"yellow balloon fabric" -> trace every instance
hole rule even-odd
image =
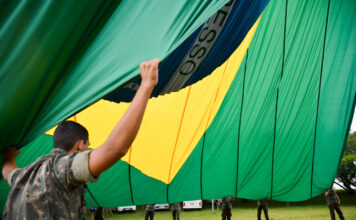
[[[260,20],[259,18],[250,30],[241,44],[225,63],[216,69],[212,74],[200,81],[188,87],[177,92],[151,99],[148,104],[140,130],[129,152],[121,159],[139,170],[146,175],[168,184],[178,172],[189,156],[214,118],[220,106],[241,63],[258,25]],[[101,100],[69,119],[76,121],[84,126],[88,129],[91,148],[95,148],[101,145],[106,139],[114,127],[124,114],[130,103],[117,103],[104,100]],[[53,136],[54,128],[45,133]]]

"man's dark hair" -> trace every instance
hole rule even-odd
[[[54,147],[63,149],[68,152],[72,149],[76,142],[82,140],[83,140],[85,144],[88,140],[88,133],[87,129],[78,123],[71,121],[65,121],[61,123],[60,123],[56,129],[54,133],[53,138]]]

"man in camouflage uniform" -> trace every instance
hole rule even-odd
[[[263,209],[265,217],[266,220],[269,220],[268,212],[267,199],[267,198],[263,199],[258,200],[257,204],[258,212],[257,217],[258,215],[258,220],[261,220],[261,213],[262,209]]]
[[[330,211],[331,219],[333,220],[337,219],[335,217],[334,209],[338,213],[340,220],[344,220],[344,217],[342,212],[340,208],[340,199],[337,194],[333,189],[334,188],[330,188],[327,192],[325,192],[326,201]]]
[[[152,205],[147,205],[146,208],[145,216],[145,220],[148,220],[150,217],[150,220],[153,220],[154,218],[154,209],[155,211],[154,206],[154,204],[150,204]]]
[[[16,166],[15,159],[19,152],[15,147],[10,147],[5,150],[4,155],[4,164],[2,170],[2,174],[4,178],[9,184],[11,188],[3,213],[3,219],[8,219],[12,220],[19,219],[85,219],[85,190],[84,186],[86,182],[94,182],[101,173],[115,164],[121,157],[125,155],[135,138],[141,123],[146,106],[153,89],[158,81],[158,66],[160,60],[156,59],[151,61],[143,62],[140,66],[142,81],[140,86],[130,106],[123,117],[113,130],[106,141],[100,146],[92,151],[88,151],[89,142],[88,131],[82,126],[76,122],[68,121],[62,122],[56,129],[53,137],[54,149],[50,154],[41,157],[31,164],[21,169]]]
[[[231,220],[232,212],[231,214],[232,206],[232,198],[230,197],[226,197],[221,199],[222,203],[221,202],[222,216],[222,220]]]
[[[171,207],[172,214],[173,218],[173,220],[180,220],[180,212],[181,210],[180,203],[173,203]]]

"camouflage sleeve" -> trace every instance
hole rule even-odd
[[[88,149],[87,151],[81,152],[79,152],[76,156],[73,161],[72,168],[73,173],[74,177],[77,181],[88,182],[93,182],[97,180],[97,178],[93,177],[89,169],[89,156],[90,152]]]
[[[61,186],[65,185],[70,188],[78,186],[86,182],[93,182],[98,179],[92,176],[89,169],[89,162],[88,158],[90,151],[86,151],[82,152],[77,152],[60,158],[56,163],[54,172]]]
[[[21,170],[21,168],[14,168],[16,169],[12,169],[8,176],[7,181],[10,186],[12,186],[14,182],[13,179],[14,176],[16,180],[16,177],[19,173]]]

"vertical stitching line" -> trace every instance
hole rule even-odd
[[[312,161],[311,180],[310,198],[312,198],[313,181],[314,163],[315,152],[316,138],[317,132],[318,116],[320,100],[320,95],[322,78],[323,70],[324,57],[325,53],[325,48],[327,32],[327,28],[329,15],[330,1],[330,0],[328,2],[328,4],[327,13],[325,27],[324,37],[323,48],[322,57],[321,68],[319,84],[318,93],[317,109],[316,114],[315,128],[314,137],[313,152]]]
[[[283,48],[282,63],[281,76],[280,81],[278,85],[276,99],[276,109],[275,114],[274,133],[273,143],[272,156],[272,164],[271,183],[271,193],[270,198],[272,201],[273,195],[273,181],[274,167],[274,163],[275,145],[276,134],[277,124],[277,120],[279,93],[279,87],[283,77],[284,69],[285,53],[285,49],[286,31],[287,13],[288,4],[288,0],[286,0],[285,13],[284,31]]]
[[[175,153],[179,137],[182,124],[185,112],[187,105],[188,100],[190,95],[191,87],[190,85],[189,87],[185,103],[183,110],[183,111],[179,127],[177,135],[175,144],[172,155],[170,166],[168,178],[167,183],[167,203],[169,203],[169,191],[170,179],[172,166]]]
[[[132,204],[134,204],[133,193],[132,187],[131,172],[131,160],[132,148],[132,144],[129,150],[129,155],[128,168],[128,172],[129,184],[130,188],[131,200]]]
[[[205,130],[203,137],[203,143],[201,155],[201,161],[200,178],[200,183],[201,195],[201,199],[203,199],[203,186],[202,182],[203,164],[203,155],[205,143],[206,132],[207,132],[208,127],[211,115],[213,109],[219,92],[221,84],[223,80],[226,70],[227,67],[230,60],[231,59],[228,59],[225,65],[225,67],[217,90],[215,96],[214,101],[211,108],[207,122]]]
[[[246,54],[245,65],[245,69],[243,79],[243,89],[241,98],[241,102],[240,117],[238,128],[238,137],[237,154],[237,162],[236,179],[236,199],[237,197],[238,179],[238,175],[239,159],[239,153],[240,143],[241,123],[243,108],[244,95],[245,87],[245,78],[247,70],[248,51],[248,49],[247,48]]]

